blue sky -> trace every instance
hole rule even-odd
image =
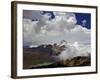
[[[75,13],[77,21],[77,24],[82,25],[82,26],[87,28],[90,29],[91,29],[91,14],[85,13]],[[85,25],[81,22],[84,20],[85,21]]]

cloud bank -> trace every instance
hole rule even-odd
[[[23,25],[24,32],[23,30],[24,38],[24,46],[27,45],[29,46],[30,44],[33,45],[38,45],[44,43],[48,43],[46,44],[51,43],[58,42],[62,40],[65,40],[69,42],[73,42],[86,43],[86,42],[89,43],[90,41],[90,30],[86,28],[81,26],[81,25],[76,24],[77,22],[75,15],[76,14],[70,13],[58,12],[54,12],[55,18],[51,20],[49,20],[49,19],[51,15],[48,13],[47,13],[43,15],[38,11],[32,15],[35,16],[40,16],[40,15],[42,16],[38,19],[40,20],[34,21],[33,22],[30,18],[28,19],[29,18],[24,18],[23,23],[24,27]]]

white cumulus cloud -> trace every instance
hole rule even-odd
[[[58,41],[62,39],[64,39],[70,42],[78,41],[79,42],[84,42],[88,41],[89,43],[90,39],[90,30],[86,28],[81,26],[81,25],[76,24],[77,20],[76,19],[75,14],[71,13],[59,12],[54,12],[55,18],[54,18],[51,20],[49,20],[50,14],[46,14],[42,15],[41,13],[41,18],[38,20],[40,21],[32,21],[29,19],[24,19],[23,21],[24,27],[23,25],[24,29],[24,33],[23,31],[24,37],[24,43],[30,42],[31,43],[34,45],[39,44],[45,43],[45,41],[49,43],[51,43],[48,41],[52,41],[50,42],[54,41],[54,42]],[[40,14],[38,15],[40,16]]]

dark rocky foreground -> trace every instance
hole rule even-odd
[[[90,66],[91,65],[91,61],[90,57],[86,56],[79,56],[75,57],[69,60],[66,60],[64,63],[60,62],[61,65],[69,67],[82,66]]]
[[[29,69],[44,68],[49,68],[64,67],[69,67],[84,66],[90,66],[91,64],[91,60],[89,56],[78,56],[73,58],[69,60],[63,61],[58,61],[53,57],[51,56],[53,55],[52,52],[53,54],[51,47],[53,46],[49,46],[45,48],[41,47],[33,48],[24,48],[23,51],[23,69]]]

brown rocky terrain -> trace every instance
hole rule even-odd
[[[42,46],[40,46],[36,48],[24,48],[23,51],[23,69],[27,69],[42,68],[48,68],[63,67],[68,67],[83,66],[90,66],[91,65],[91,61],[90,56],[78,56],[71,59],[67,59],[66,61],[56,61],[56,59],[51,56],[55,54],[54,53],[51,48],[53,47],[50,45],[47,46],[45,48]],[[58,56],[60,54],[59,52]]]
[[[63,62],[62,60],[60,63],[61,65],[69,67],[82,66],[90,66],[91,62],[91,60],[89,56],[79,56],[75,57],[69,60],[68,58],[67,60]]]

